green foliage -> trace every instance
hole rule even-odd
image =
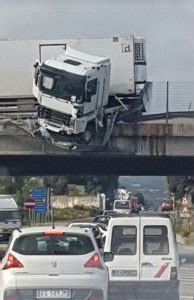
[[[139,192],[134,192],[134,194],[133,192],[131,196],[133,197],[137,197],[139,201],[140,204],[144,205],[144,201],[145,202],[143,194]]]
[[[182,198],[185,194],[185,189],[190,179],[189,177],[177,176],[170,176],[172,177],[167,177],[167,181],[168,185],[169,193],[174,193],[175,197],[175,201],[176,201]]]
[[[24,197],[29,197],[31,193],[31,190],[34,188],[36,188],[40,186],[40,181],[35,178],[26,178],[24,181],[22,188],[22,193]]]
[[[5,189],[5,187],[4,186],[0,186],[0,194],[6,194]]]
[[[78,219],[87,218],[91,217],[97,214],[98,212],[96,209],[92,208],[86,208],[80,209],[80,207],[73,207],[75,208],[58,209],[54,209],[54,215],[55,221],[70,220],[74,220]]]

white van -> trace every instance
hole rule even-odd
[[[115,200],[114,203],[113,209],[116,213],[121,214],[130,214],[131,210],[131,204],[129,200]]]
[[[108,227],[104,251],[104,259],[109,272],[109,289],[110,299],[120,299],[124,300],[131,299],[152,299],[179,300],[179,262],[175,235],[173,226],[168,216],[154,215],[148,215],[142,215],[114,218],[110,220]]]
[[[21,221],[19,213],[18,207],[12,195],[0,195],[0,242],[4,242],[8,241],[11,234],[14,229],[19,229],[21,226]]]

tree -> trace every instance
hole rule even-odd
[[[139,192],[134,192],[130,195],[133,197],[137,197],[140,204],[144,205],[145,200],[143,194]]]
[[[193,195],[194,185],[194,177],[190,176],[169,176],[168,178],[167,176],[167,181],[168,185],[169,193],[173,193],[175,196],[175,201],[179,200],[180,199],[184,196],[186,192],[186,188],[189,187],[189,189],[191,192],[192,196],[192,200],[194,199]]]

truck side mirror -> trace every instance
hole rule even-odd
[[[104,258],[104,262],[109,262],[113,261],[114,257],[114,254],[111,252],[104,252],[103,257]]]

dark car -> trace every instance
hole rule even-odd
[[[111,218],[111,216],[107,215],[98,215],[100,216],[95,216],[93,220],[93,222],[98,223],[102,223],[107,225],[109,222]]]
[[[105,210],[102,215],[105,216],[117,217],[117,212],[113,210]]]
[[[131,197],[130,202],[131,200],[131,212],[134,213],[139,213],[140,209],[141,211],[141,206],[139,202],[139,199],[136,197]]]

